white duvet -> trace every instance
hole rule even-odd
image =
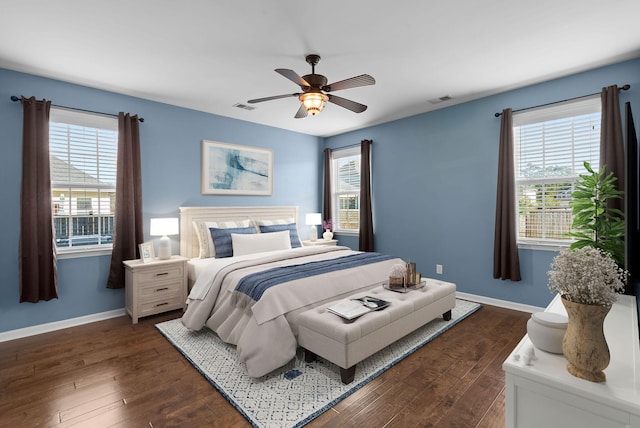
[[[208,267],[202,268],[187,301],[188,307],[181,321],[188,329],[199,330],[205,325],[216,333],[225,342],[237,345],[238,356],[246,365],[248,374],[253,377],[262,376],[285,364],[296,356],[297,314],[328,301],[346,297],[357,291],[372,288],[387,278],[393,264],[405,262],[396,258],[355,268],[345,269],[287,282],[268,289],[260,300],[247,307],[237,307],[232,298],[236,283],[245,275],[279,266],[285,266],[335,258],[358,253],[346,247],[316,246],[223,259],[213,259]]]

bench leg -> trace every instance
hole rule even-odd
[[[355,365],[347,369],[340,368],[341,380],[344,384],[348,384],[352,382],[354,378],[356,366]],[[304,356],[305,362],[310,363],[317,359],[317,354],[305,348],[304,351]]]
[[[450,321],[452,318],[452,314],[451,309],[443,314],[443,319],[446,321]]]
[[[305,362],[310,363],[316,360],[317,356],[315,353],[305,348],[304,351],[304,356]]]
[[[341,368],[340,367],[341,378],[341,382],[342,380],[343,384],[347,384],[351,383],[354,379],[356,367],[356,365],[355,365],[347,369]]]

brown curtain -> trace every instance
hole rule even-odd
[[[20,294],[20,302],[29,302],[36,303],[41,300],[47,301],[58,297],[57,288],[57,273],[56,252],[51,203],[51,191],[49,149],[49,119],[51,102],[46,100],[38,101],[33,96],[29,99],[22,97],[23,115],[23,141],[21,199],[21,216],[19,250]]]
[[[625,191],[625,160],[624,147],[618,89],[617,85],[613,85],[602,89],[601,96],[602,106],[601,142],[600,149],[600,166],[606,165],[606,170],[613,173],[618,179],[616,183],[617,190]],[[618,209],[623,211],[624,207],[624,199],[613,199],[609,201],[609,207]]]
[[[331,166],[332,162],[331,155],[332,152],[330,148],[324,148],[324,178],[323,201],[323,221],[331,220],[332,212],[332,206],[331,183]]]
[[[118,149],[114,233],[113,246],[109,276],[107,283],[107,288],[123,288],[125,277],[122,261],[138,258],[137,253],[138,244],[143,243],[141,173],[139,127],[138,117],[120,112],[118,118]]]
[[[359,250],[370,252],[374,251],[374,239],[372,213],[371,182],[371,150],[372,140],[361,140],[361,163],[360,178],[361,182],[360,199],[359,238]]]
[[[521,279],[515,224],[516,220],[515,199],[515,189],[512,114],[512,109],[504,109],[502,115],[499,151],[495,228],[493,274],[494,278],[509,279],[513,281],[520,281]]]

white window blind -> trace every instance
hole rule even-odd
[[[113,239],[117,150],[117,118],[109,116],[51,107],[49,139],[53,214],[57,249],[62,251],[80,248],[93,248],[110,247]]]
[[[572,218],[569,203],[575,182],[580,174],[586,173],[583,164],[586,160],[597,170],[599,162],[601,103],[599,95],[514,113],[513,122],[515,162],[516,200],[518,216],[517,228],[518,244],[549,245],[568,245],[572,239],[566,235],[571,229]]]
[[[332,168],[333,172],[332,183],[332,218],[335,231],[342,232],[359,232],[360,184],[360,146],[339,150],[332,151]]]

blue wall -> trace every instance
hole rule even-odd
[[[637,115],[640,110],[640,60],[634,60],[369,128],[323,139],[163,104],[0,69],[0,142],[3,152],[0,162],[0,199],[3,203],[0,226],[3,238],[0,244],[0,332],[122,308],[124,304],[124,291],[104,289],[109,265],[109,256],[59,260],[59,299],[35,304],[18,302],[18,268],[19,206],[21,163],[21,106],[9,100],[11,94],[51,99],[55,104],[110,113],[125,111],[141,115],[146,121],[141,125],[143,200],[143,211],[147,236],[149,219],[158,216],[177,216],[179,205],[299,205],[302,221],[305,213],[317,211],[321,206],[323,142],[333,148],[356,144],[363,139],[373,139],[373,195],[376,250],[415,261],[423,275],[455,282],[459,291],[536,306],[545,306],[552,297],[547,288],[547,270],[555,252],[534,250],[520,250],[523,280],[519,283],[492,279],[493,238],[499,122],[494,113],[508,107],[519,109],[596,92],[610,84],[632,84],[631,90],[621,93],[621,102],[631,101]],[[203,139],[274,149],[275,161],[274,195],[270,197],[221,197],[200,195],[200,146]],[[338,236],[342,244],[357,247],[357,238]],[[435,275],[435,263],[444,265],[444,275]],[[173,252],[178,253],[178,240],[173,238]]]
[[[357,143],[364,139],[373,139],[372,158],[374,221],[376,251],[393,254],[416,262],[418,270],[424,275],[456,283],[459,291],[536,306],[546,306],[553,297],[547,287],[547,270],[556,252],[520,249],[522,281],[515,282],[492,279],[493,242],[500,119],[493,116],[508,106],[515,110],[599,92],[603,86],[630,84],[632,89],[620,93],[621,104],[631,100],[636,116],[640,110],[640,60],[634,60],[466,103],[329,138],[325,146],[337,148]],[[443,275],[436,275],[435,264],[443,264]]]
[[[109,113],[124,111],[138,114],[146,120],[140,125],[141,143],[144,227],[146,240],[150,240],[148,233],[150,217],[178,216],[178,206],[273,205],[298,205],[302,221],[306,212],[317,212],[320,197],[318,187],[323,139],[191,110],[0,69],[0,145],[4,154],[0,157],[0,199],[3,204],[0,225],[2,239],[0,243],[0,332],[123,308],[124,304],[124,291],[105,289],[110,257],[104,256],[58,260],[59,299],[35,304],[19,302],[18,259],[21,165],[22,108],[20,104],[10,101],[10,95],[34,96],[51,100],[54,104]],[[201,139],[268,148],[274,150],[274,193],[271,197],[213,196],[200,194]],[[179,253],[178,237],[173,237],[173,253]]]

